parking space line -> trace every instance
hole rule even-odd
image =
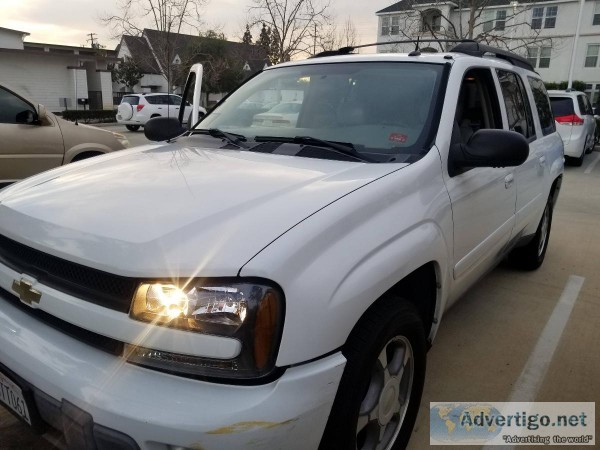
[[[585,174],[589,174],[593,170],[595,166],[600,160],[600,153],[597,154],[596,159],[591,162],[584,172]]]
[[[508,402],[530,402],[534,401],[554,354],[584,282],[585,278],[575,275],[571,275],[547,323],[538,339],[537,343],[517,381],[509,398]]]
[[[508,402],[534,402],[540,388],[566,325],[584,282],[586,278],[575,275],[571,275],[561,295],[532,352],[511,393]],[[484,446],[481,450],[494,450],[499,446]],[[515,449],[514,445],[500,446],[504,450]]]

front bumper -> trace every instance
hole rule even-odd
[[[137,444],[141,449],[166,450],[172,445],[187,448],[222,449],[250,448],[257,449],[316,449],[327,421],[345,364],[345,358],[339,353],[300,366],[288,368],[280,378],[266,385],[248,386],[217,384],[175,376],[131,365],[123,359],[87,345],[41,322],[1,297],[8,294],[0,292],[0,364],[33,389],[42,419],[64,432],[70,448],[99,448],[107,448],[101,443],[111,438],[125,449]],[[76,430],[75,437],[69,437],[69,430]]]

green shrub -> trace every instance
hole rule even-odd
[[[568,85],[568,81],[562,81],[560,82],[544,82],[546,89],[551,90],[566,90]],[[572,89],[579,91],[584,92],[586,83],[582,81],[576,80],[572,82]]]
[[[59,114],[66,120],[73,121],[77,120],[84,123],[97,122],[116,122],[116,110],[68,110],[63,112]]]

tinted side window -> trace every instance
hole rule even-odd
[[[586,108],[583,97],[582,95],[577,95],[577,100],[579,108],[579,110],[581,115],[585,115],[587,112],[586,113]]]
[[[543,135],[547,135],[553,133],[555,130],[555,124],[546,89],[542,81],[536,78],[528,77],[529,83],[531,87],[542,130]]]
[[[7,123],[11,124],[20,123],[24,123],[24,120],[18,120],[17,115],[18,115],[27,111],[33,111],[32,106],[10,92],[0,88],[0,123]]]
[[[139,104],[139,97],[135,96],[124,96],[122,99],[122,103],[128,103],[131,105],[135,105]]]
[[[514,73],[501,70],[497,70],[498,77],[500,82],[506,108],[509,129],[520,133],[526,138],[530,138],[535,136],[532,114],[529,105],[527,98],[525,94],[524,87],[519,77]]]
[[[584,114],[591,115],[593,115],[593,112],[591,104],[587,96],[586,95],[582,95],[582,99],[584,104],[585,110]]]
[[[167,95],[150,95],[152,96],[147,96],[145,97],[146,101],[150,104],[157,105],[167,105],[169,101],[169,99]]]
[[[181,97],[176,95],[169,95],[169,104],[172,105],[179,106],[181,103]]]

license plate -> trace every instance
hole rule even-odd
[[[30,425],[32,425],[32,423],[29,411],[23,392],[20,387],[13,382],[0,371],[0,403],[8,407],[26,422]]]

